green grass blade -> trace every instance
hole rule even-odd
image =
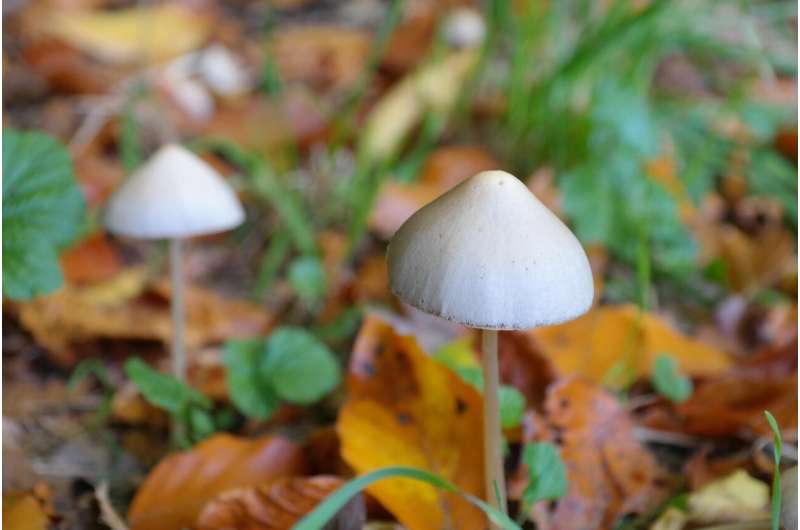
[[[773,447],[774,469],[772,489],[771,524],[772,530],[779,530],[782,499],[780,465],[782,449],[782,443],[780,429],[776,420],[772,414],[768,411],[763,411],[773,433]]]
[[[445,491],[459,494],[489,516],[493,522],[505,530],[520,530],[519,526],[506,515],[474,496],[464,492],[448,481],[432,473],[418,469],[407,467],[389,467],[374,471],[350,481],[338,489],[294,526],[293,530],[319,530],[354,496],[373,483],[388,478],[407,478],[427,483]]]

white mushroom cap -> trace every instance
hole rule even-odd
[[[486,25],[480,12],[472,8],[462,6],[452,10],[447,17],[444,23],[444,36],[447,42],[456,48],[473,47],[479,46],[483,42],[486,32]]]
[[[109,200],[105,217],[105,225],[112,233],[144,239],[182,238],[224,231],[237,226],[244,220],[244,211],[235,193],[225,181],[214,169],[188,150],[178,145],[172,144],[163,147],[149,160],[128,178]]]
[[[588,259],[579,242],[566,226],[534,196],[522,182],[504,171],[486,171],[473,176],[415,213],[396,233],[387,250],[391,290],[402,300],[426,312],[476,328],[493,329],[523,329],[567,321],[587,311],[591,305],[594,293],[592,275]]]

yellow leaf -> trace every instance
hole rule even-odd
[[[767,510],[769,502],[769,487],[764,483],[752,477],[745,471],[740,469],[725,477],[709,484],[689,496],[688,503],[690,513],[692,520],[706,523],[763,519],[769,516]]]
[[[723,372],[731,366],[731,360],[727,354],[683,334],[672,327],[661,317],[649,313],[639,314],[638,307],[631,305],[595,307],[585,315],[568,323],[534,329],[530,332],[542,347],[543,352],[561,374],[580,374],[596,382],[604,382],[614,388],[623,387],[638,377],[650,375],[654,359],[661,354],[669,354],[674,358],[683,373],[694,376],[707,375]]]
[[[446,113],[456,101],[467,74],[476,63],[479,54],[474,50],[464,50],[453,54],[438,62],[422,67],[401,81],[376,104],[369,116],[365,125],[365,155],[371,160],[380,160],[390,156],[398,149],[408,133],[420,122],[426,111],[431,110],[440,113]]]
[[[140,7],[111,11],[72,11],[53,14],[44,27],[46,32],[100,59],[117,63],[128,63],[144,60],[162,61],[194,50],[204,42],[210,31],[210,19],[199,15],[178,4],[169,3],[154,6]]]
[[[464,490],[479,496],[483,494],[481,397],[475,389],[463,382],[453,373],[422,351],[413,338],[398,335],[387,323],[374,316],[367,316],[355,345],[348,384],[350,399],[340,412],[337,428],[342,444],[342,456],[359,474],[389,466],[409,466],[430,471],[454,483]],[[481,513],[458,496],[440,491],[429,485],[405,479],[390,479],[373,484],[368,490],[410,530],[430,530],[447,527],[467,530],[484,528],[485,521]]]
[[[31,493],[25,494],[3,494],[2,526],[7,529],[12,530],[46,530],[49,525],[49,519],[40,501]]]

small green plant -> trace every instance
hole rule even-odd
[[[318,304],[325,295],[326,289],[326,280],[323,268],[319,259],[314,256],[304,256],[296,259],[290,264],[288,272],[288,278],[291,285],[301,300],[305,303],[314,306]]]
[[[681,374],[675,361],[672,357],[666,354],[661,354],[655,360],[653,367],[653,372],[652,383],[657,392],[671,401],[677,403],[681,403],[687,400],[691,395],[693,389],[692,380]]]
[[[773,434],[773,452],[774,468],[772,488],[771,507],[771,520],[772,530],[779,530],[782,500],[780,463],[782,451],[782,439],[779,426],[773,415],[768,411],[764,411],[765,416],[769,424]]]
[[[264,420],[270,418],[282,401],[295,404],[308,405],[320,399],[338,385],[341,376],[336,358],[327,346],[303,329],[292,327],[279,327],[266,339],[253,339],[230,341],[225,346],[224,362],[227,370],[227,381],[232,401],[240,411],[248,416]]]
[[[95,358],[90,358],[82,361],[76,366],[69,378],[67,383],[67,387],[71,392],[75,391],[80,383],[91,377],[95,378],[102,388],[103,399],[95,414],[94,424],[101,425],[109,417],[111,410],[111,405],[114,391],[114,387],[109,378],[105,365],[99,360]]]
[[[294,526],[292,530],[318,530],[324,527],[327,522],[334,517],[349,500],[371,484],[384,479],[393,478],[406,478],[426,483],[444,491],[458,494],[466,500],[483,511],[490,519],[494,523],[504,530],[521,530],[519,526],[505,514],[472,495],[463,491],[448,481],[435,474],[423,470],[407,467],[391,467],[377,470],[364,475],[344,484]]]
[[[565,467],[556,446],[547,442],[525,444],[523,451],[522,458],[528,471],[528,484],[523,493],[523,512],[527,514],[535,502],[545,500],[555,500],[563,497],[566,493],[568,485]]]
[[[27,299],[52,292],[61,286],[63,279],[57,253],[77,238],[84,227],[84,200],[76,182],[69,153],[55,138],[41,132],[4,129],[3,137],[3,295],[13,299]]]
[[[176,427],[173,431],[174,441],[180,447],[188,447],[217,431],[212,411],[212,403],[206,396],[174,377],[163,373],[151,367],[139,358],[131,358],[125,364],[125,371],[128,377],[136,386],[147,401],[169,413]]]

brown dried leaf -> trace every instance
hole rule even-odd
[[[621,516],[631,513],[643,513],[657,505],[668,493],[666,473],[658,465],[655,459],[634,437],[633,423],[616,399],[601,387],[580,378],[567,378],[548,388],[543,417],[533,412],[526,417],[525,436],[527,440],[550,441],[558,445],[567,470],[568,488],[566,496],[557,501],[551,510],[541,502],[534,508],[533,517],[538,527],[544,530],[573,529],[591,530],[611,528]],[[516,483],[514,493],[519,494],[524,486],[524,480]]]
[[[180,530],[193,525],[204,506],[220,494],[231,489],[253,487],[270,480],[303,473],[305,465],[300,448],[285,439],[267,436],[251,440],[237,438],[230,435],[218,434],[187,451],[168,456],[151,471],[134,498],[128,513],[128,519],[132,530]]]
[[[363,31],[330,25],[306,25],[282,29],[275,34],[272,47],[282,78],[290,82],[302,81],[319,90],[338,89],[351,85],[358,77],[364,69],[372,41],[368,33]]]
[[[169,305],[170,288],[167,281],[156,281],[146,288],[146,273],[140,269],[128,269],[106,282],[89,287],[65,286],[55,293],[16,305],[21,323],[34,337],[38,343],[52,352],[64,363],[73,362],[80,353],[80,345],[98,339],[150,340],[168,343],[171,337],[171,319]],[[226,299],[207,289],[191,286],[187,293],[186,344],[191,349],[223,341],[227,338],[262,334],[270,327],[272,318],[263,307],[248,302]]]
[[[771,432],[762,412],[769,409],[783,429],[792,429],[797,427],[797,339],[790,343],[777,348],[766,348],[729,371],[699,383],[690,398],[680,405],[660,404],[647,411],[644,421],[650,427],[704,436],[717,437],[742,436],[753,438]]]
[[[288,530],[343,483],[342,479],[332,476],[314,476],[312,477],[291,477],[278,479],[272,483],[226,491],[207,504],[198,517],[196,525],[197,530]]]

